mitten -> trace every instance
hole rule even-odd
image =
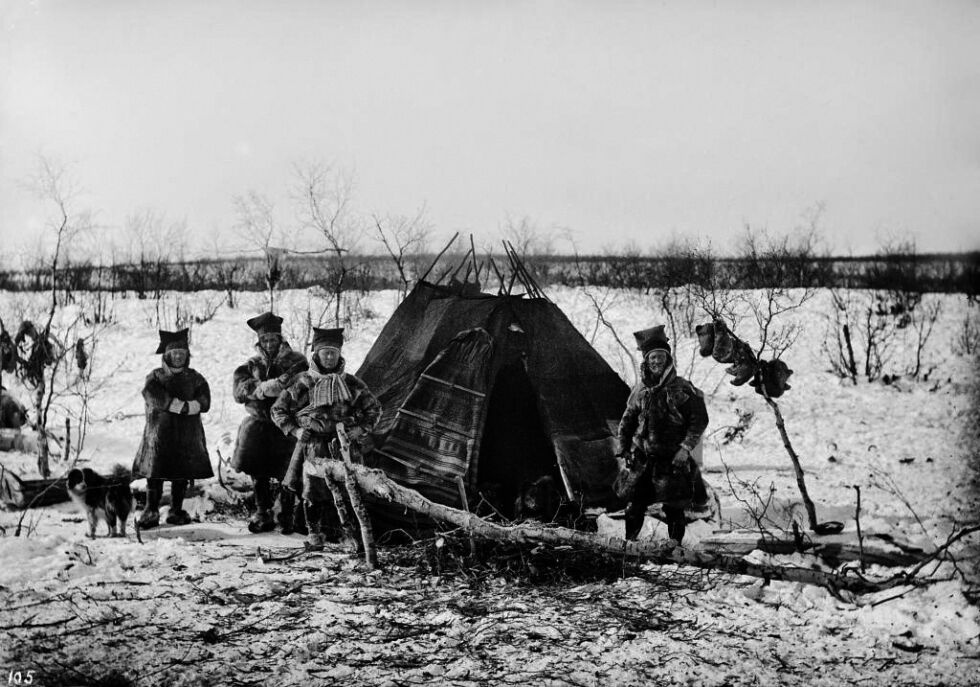
[[[261,382],[258,386],[257,389],[258,394],[264,397],[278,397],[283,389],[281,383],[276,378]]]

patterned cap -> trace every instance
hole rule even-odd
[[[262,314],[251,318],[245,322],[248,326],[259,334],[272,333],[281,333],[282,318],[270,312],[266,312]]]
[[[189,330],[186,328],[176,332],[172,332],[159,330],[160,343],[156,352],[158,354],[164,353],[168,350],[179,349],[189,350]]]
[[[327,347],[333,347],[339,349],[342,347],[344,340],[343,336],[344,328],[326,329],[322,329],[315,327],[313,329],[313,338],[311,347],[314,351],[320,348]]]
[[[633,334],[636,340],[638,348],[644,355],[653,350],[664,350],[670,352],[669,338],[666,334],[664,325],[658,325],[654,327],[636,332]]]

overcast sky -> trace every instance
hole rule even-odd
[[[571,229],[581,251],[596,251],[632,240],[646,248],[675,237],[707,238],[724,247],[745,224],[780,232],[794,228],[815,206],[822,205],[821,227],[835,253],[871,252],[887,237],[914,237],[920,251],[980,249],[980,2],[955,2],[622,2],[228,1],[188,2],[0,0],[0,239],[5,251],[42,232],[46,209],[22,187],[41,153],[67,163],[86,192],[82,200],[110,231],[120,231],[127,215],[146,207],[187,222],[195,241],[236,222],[231,198],[254,188],[286,207],[291,165],[317,159],[355,173],[355,208],[366,214],[411,214],[424,204],[439,237],[460,230],[490,241],[509,218],[529,217],[539,227]]]

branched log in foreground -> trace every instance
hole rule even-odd
[[[614,536],[605,536],[566,528],[527,523],[514,526],[505,526],[487,521],[474,514],[432,502],[417,492],[394,482],[381,471],[354,464],[349,466],[338,460],[326,460],[321,464],[327,477],[340,481],[344,480],[350,470],[362,490],[375,498],[405,507],[433,519],[454,524],[481,538],[518,544],[542,543],[552,545],[569,545],[588,550],[618,554],[663,564],[678,564],[773,580],[782,580],[826,587],[832,591],[859,594],[877,592],[904,585],[922,584],[928,581],[903,572],[888,578],[873,579],[848,569],[840,572],[830,572],[795,566],[783,566],[749,561],[739,556],[690,550],[666,542],[644,541],[630,541]],[[960,533],[931,555],[927,560],[938,560],[954,541],[980,530],[976,526]]]

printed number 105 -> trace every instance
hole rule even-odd
[[[30,685],[34,683],[35,670],[19,671],[10,670],[8,674],[8,685]]]

